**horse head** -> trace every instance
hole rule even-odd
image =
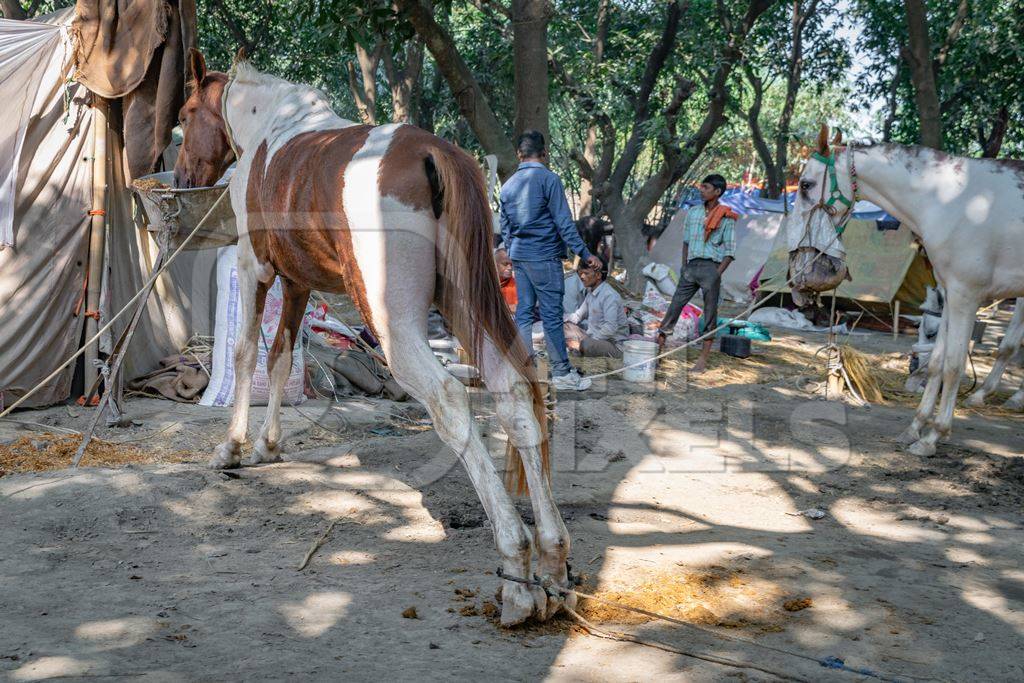
[[[605,237],[615,234],[611,223],[598,217],[591,215],[580,218],[576,222],[576,227],[584,243],[590,252],[603,258],[607,261],[611,261],[611,248]]]
[[[793,296],[796,303],[801,306],[817,293],[832,290],[849,277],[841,235],[852,213],[856,189],[851,154],[846,147],[842,147],[842,134],[838,130],[830,144],[828,126],[823,124],[819,132],[816,148],[807,159],[799,181],[799,187],[793,209],[786,222],[786,228]]]
[[[189,96],[179,112],[179,119],[183,133],[183,140],[174,169],[174,183],[176,187],[201,187],[213,185],[236,157],[228,139],[222,112],[222,98],[229,76],[223,72],[207,71],[204,56],[193,47],[189,52],[188,81]]]

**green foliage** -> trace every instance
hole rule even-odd
[[[803,74],[794,114],[787,131],[778,131],[779,114],[784,103],[786,63],[790,48],[792,2],[779,2],[758,21],[744,49],[744,59],[765,82],[761,123],[770,145],[780,132],[790,139],[790,160],[798,158],[802,144],[812,140],[821,121],[854,130],[853,109],[886,101],[906,36],[903,0],[822,0],[818,11],[805,28]],[[199,0],[200,42],[213,67],[227,68],[237,47],[248,42],[255,65],[290,79],[312,83],[327,92],[342,116],[357,117],[345,73],[357,42],[369,47],[382,39],[393,51],[416,37],[387,0]],[[583,147],[591,120],[575,93],[566,88],[557,70],[561,68],[613,123],[619,152],[632,132],[636,95],[651,47],[659,37],[664,23],[665,0],[613,0],[605,58],[597,65],[592,52],[597,29],[598,0],[553,0],[553,17],[548,30],[549,52],[557,67],[551,74],[550,99],[553,163],[571,189],[579,186],[578,172],[568,153]],[[1004,106],[1011,116],[1002,156],[1024,152],[1024,110],[1020,76],[1024,44],[1024,0],[971,0],[969,17],[939,71],[946,144],[951,151],[979,154],[979,127],[990,131],[993,120]],[[664,113],[678,78],[692,79],[697,88],[678,114],[678,139],[683,142],[701,125],[708,107],[710,81],[727,42],[719,17],[719,0],[690,0],[675,47],[658,79],[651,101],[651,118],[640,125],[644,148],[625,189],[627,196],[658,170],[662,159],[657,140],[667,134]],[[511,22],[497,0],[450,0],[435,2],[435,19],[449,31],[498,119],[511,136],[515,110]],[[727,120],[689,175],[702,174],[712,165],[737,182],[755,159],[745,115],[752,99],[749,85],[738,67],[728,82]],[[435,132],[478,154],[482,151],[430,57],[425,60],[418,90],[419,105]],[[911,143],[917,136],[917,117],[909,76],[905,67],[896,83],[894,140]],[[927,0],[932,43],[937,52],[955,15],[959,0]],[[392,110],[383,68],[378,75],[378,108],[385,121]],[[856,48],[858,80],[851,79],[850,27],[861,26]],[[748,6],[746,0],[722,0],[736,22]],[[760,161],[753,162],[755,175],[761,176]],[[884,108],[875,123],[880,131]]]
[[[1024,151],[1024,91],[1021,87],[1021,69],[1024,64],[1024,0],[970,0],[964,26],[952,41],[949,34],[961,0],[927,0],[926,5],[930,39],[937,77],[946,149],[954,153],[977,155],[982,151],[979,137],[987,135],[1004,107],[1010,120],[1001,156],[1020,156]],[[893,119],[892,139],[899,142],[913,143],[918,137],[918,122],[913,90],[908,71],[902,60],[901,50],[908,42],[903,0],[858,0],[852,7],[853,17],[862,23],[864,28],[857,47],[869,57],[866,70],[858,82],[862,102],[888,99],[896,69],[900,69],[895,88],[896,114]],[[948,42],[948,50],[940,64],[941,52]]]

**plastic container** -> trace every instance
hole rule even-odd
[[[654,358],[658,352],[658,345],[654,342],[642,340],[627,340],[622,344],[623,356],[623,366],[627,368],[623,373],[623,379],[630,382],[642,383],[654,381],[657,362]],[[643,363],[634,367],[627,367],[638,363]]]
[[[731,334],[720,337],[720,348],[721,352],[727,355],[742,359],[751,356],[751,339],[742,336]]]

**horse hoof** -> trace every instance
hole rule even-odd
[[[1014,395],[1005,402],[1003,403],[1002,408],[1007,410],[1016,411],[1020,411],[1024,410],[1024,396],[1017,397],[1019,396]]]
[[[928,440],[922,438],[910,445],[907,452],[917,456],[933,456],[936,452],[936,445]]]
[[[975,392],[968,397],[965,402],[966,405],[972,407],[980,407],[984,405],[985,401],[985,394],[979,390]]]
[[[228,469],[238,467],[240,462],[240,445],[229,442],[225,442],[217,446],[213,457],[208,464],[208,469]]]
[[[536,606],[534,596],[530,588],[524,584],[505,581],[502,590],[502,609],[500,622],[503,627],[512,627],[524,622],[535,613]]]
[[[257,465],[263,463],[277,462],[281,460],[281,453],[280,444],[276,444],[272,448],[264,439],[260,438],[256,443],[251,454],[246,460],[245,464],[249,466]]]
[[[909,445],[915,443],[921,438],[919,430],[912,425],[902,432],[898,438],[899,442],[904,445]]]

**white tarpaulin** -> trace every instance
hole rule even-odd
[[[0,195],[0,211],[11,209],[12,246],[0,251],[0,405],[8,405],[38,384],[79,347],[85,316],[85,279],[88,268],[92,175],[93,125],[92,94],[82,85],[68,81],[72,71],[70,39],[65,31],[74,11],[67,9],[36,22],[0,21],[0,65],[13,71],[3,71],[4,115],[0,122],[0,179],[14,178],[13,195]],[[156,369],[160,358],[178,351],[192,334],[209,335],[212,327],[211,299],[216,253],[212,250],[182,254],[158,283],[125,358],[126,380]],[[156,253],[154,241],[132,221],[132,202],[125,177],[123,147],[116,126],[108,129],[107,240],[100,325],[116,312],[141,288],[152,268]],[[25,403],[29,406],[47,405],[69,398],[75,366],[70,366]],[[8,96],[8,75],[22,83],[25,91]],[[124,315],[112,328],[114,339],[123,329],[131,315]],[[6,114],[11,103],[15,113],[28,106],[26,121]],[[120,101],[111,102],[112,120],[119,116]],[[6,150],[21,149],[18,163]]]
[[[63,57],[62,27],[45,24],[0,19],[0,102],[4,103],[5,116],[0,132],[0,249],[14,246],[14,204],[18,171],[26,130],[41,83],[40,74],[47,71],[52,60]]]
[[[750,283],[762,268],[771,254],[784,217],[781,213],[761,213],[741,216],[736,222],[735,233],[737,245],[735,259],[722,277],[722,296],[734,301],[747,302],[751,299]],[[683,238],[683,227],[687,209],[683,208],[675,213],[670,222],[651,250],[650,256],[653,261],[665,264],[678,273],[681,265]]]

